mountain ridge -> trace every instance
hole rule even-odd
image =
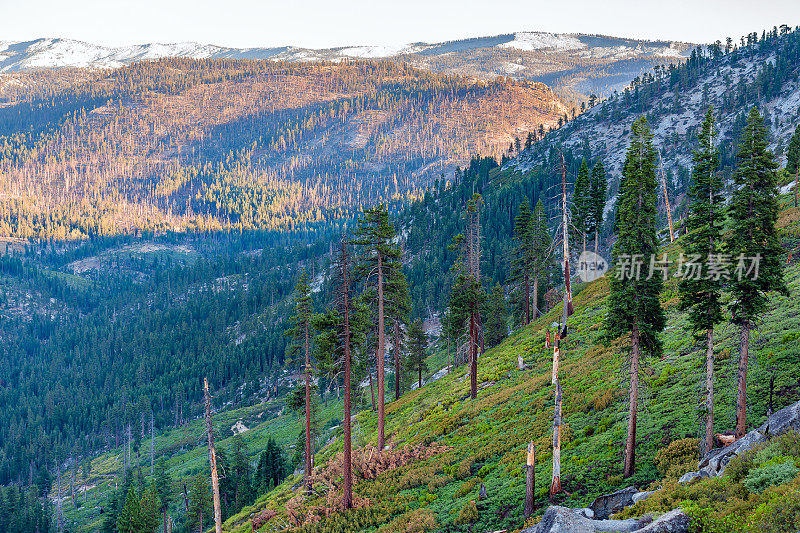
[[[601,92],[589,80],[607,77],[615,80],[609,90],[625,84],[631,79],[630,72],[647,70],[651,65],[684,60],[696,45],[679,41],[659,40],[653,41],[601,35],[525,31],[436,43],[415,42],[402,45],[352,45],[321,49],[293,46],[237,48],[197,42],[147,43],[115,47],[107,47],[78,40],[55,37],[39,38],[28,41],[0,41],[0,72],[17,72],[37,69],[72,68],[117,68],[140,61],[172,57],[183,57],[199,59],[266,59],[291,62],[322,61],[344,61],[350,59],[392,59],[437,72],[465,74],[482,79],[504,76],[553,83],[559,73],[576,76],[575,70],[589,70],[587,76],[574,88],[579,92]],[[616,80],[620,70],[626,72],[625,81]],[[605,74],[598,67],[610,67]]]

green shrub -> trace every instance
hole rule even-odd
[[[768,487],[785,483],[795,478],[799,472],[793,461],[785,457],[783,462],[776,462],[770,461],[764,466],[751,470],[745,479],[744,483],[748,490],[755,493],[761,493]]]
[[[458,517],[456,522],[459,524],[470,524],[476,522],[479,518],[479,513],[477,509],[475,501],[468,501],[465,505],[459,512]]]
[[[674,441],[664,448],[660,449],[655,457],[655,462],[660,474],[665,477],[678,477],[684,473],[695,469],[696,465],[699,460],[699,439],[691,438],[688,438]]]
[[[466,495],[472,491],[477,484],[478,478],[471,478],[463,483],[460,487],[455,494],[455,498],[460,498]]]

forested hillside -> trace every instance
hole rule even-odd
[[[108,71],[76,71],[9,75],[0,95],[0,234],[31,239],[74,239],[148,231],[303,228],[310,224],[350,217],[363,206],[406,199],[476,153],[501,155],[515,138],[540,128],[554,126],[570,109],[543,84],[501,79],[487,82],[436,74],[387,61],[298,64],[258,61],[163,59]]]
[[[612,195],[615,195],[633,122],[642,115],[647,116],[659,149],[672,205],[679,217],[686,212],[685,196],[690,178],[691,148],[697,140],[703,116],[708,106],[715,106],[720,145],[721,171],[728,184],[734,166],[736,149],[749,107],[756,106],[764,113],[769,131],[770,147],[782,161],[786,156],[788,142],[800,119],[800,33],[789,26],[782,25],[760,34],[755,32],[736,41],[730,40],[694,50],[684,64],[660,66],[634,80],[631,86],[595,106],[575,120],[548,136],[547,142],[538,143],[507,164],[507,168],[521,173],[537,167],[556,168],[560,164],[558,150],[562,148],[580,158],[586,156],[602,158],[609,175]]]
[[[380,531],[476,531],[521,528],[528,520],[524,509],[526,444],[536,444],[536,516],[549,500],[576,506],[624,485],[674,487],[676,470],[693,461],[707,430],[702,370],[716,376],[714,430],[740,430],[743,330],[747,331],[751,373],[745,364],[747,427],[758,425],[770,411],[797,401],[798,213],[791,185],[800,163],[798,69],[800,30],[777,29],[738,43],[695,50],[685,65],[656,69],[623,93],[574,114],[544,85],[500,79],[488,83],[431,73],[391,62],[279,63],[252,61],[165,59],[102,72],[82,70],[14,74],[0,111],[0,337],[0,403],[10,409],[0,422],[0,525],[12,531],[155,531],[160,527],[202,531],[212,520],[208,449],[217,470],[225,530]],[[764,283],[702,285],[719,299],[720,316],[698,320],[678,279],[627,287],[607,278],[580,284],[568,262],[592,248],[618,265],[625,252],[665,253],[674,264],[708,232],[716,241],[707,254],[764,251]],[[723,222],[711,223],[696,214],[699,186],[709,187]],[[661,150],[677,230],[672,241],[659,187]],[[772,494],[789,495],[783,484],[766,495],[748,489],[743,521]],[[635,317],[648,317],[641,359],[634,338]],[[675,465],[663,457],[676,440],[691,459]],[[635,433],[637,404],[640,430],[635,457],[624,449]],[[710,329],[711,350],[693,337]],[[352,477],[341,453],[353,446]],[[561,453],[558,485],[550,462]],[[721,512],[716,502],[705,507],[708,516]],[[691,224],[678,220],[694,208]]]

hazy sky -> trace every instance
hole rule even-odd
[[[800,24],[800,0],[556,0],[402,0],[304,0],[295,2],[262,0],[0,0],[0,40],[26,40],[42,37],[68,37],[105,45],[120,45],[150,42],[196,41],[234,47],[296,45],[317,48],[356,44],[399,44],[418,41],[431,42],[522,31],[579,32],[654,39],[668,39],[692,42],[711,42],[729,35],[736,38],[743,34],[784,23],[794,26]]]

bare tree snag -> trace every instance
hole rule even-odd
[[[312,480],[311,482],[313,457],[311,430],[311,412],[310,389],[310,340],[309,323],[308,319],[304,319],[304,341],[305,363],[305,462],[305,471],[306,491],[308,496],[312,495],[313,491]]]
[[[526,463],[526,491],[524,513],[524,518],[529,518],[535,510],[534,504],[535,488],[535,446],[532,440],[528,445]]]
[[[750,326],[749,322],[745,322],[741,325],[740,334],[740,356],[738,372],[737,401],[736,424],[736,437],[740,438],[744,436],[746,432],[746,421],[747,399],[746,387],[749,352],[749,338]]]
[[[668,197],[667,187],[663,165],[663,161],[659,150],[660,173],[666,210],[667,214],[669,229],[670,237],[670,241],[673,242],[674,240],[673,223],[671,209]]]
[[[401,370],[400,352],[401,348],[400,327],[399,321],[396,317],[394,320],[394,359],[395,381],[395,400],[398,400],[400,396]]]
[[[714,388],[713,384],[714,380],[713,332],[713,327],[707,330],[706,370],[706,405],[707,409],[706,418],[705,453],[710,452],[714,446],[713,416],[714,396]]]
[[[216,533],[221,533],[221,527],[222,523],[218,475],[211,418],[211,400],[207,378],[204,378],[205,412],[207,436],[208,437],[209,455],[211,474],[214,511],[215,527]]]
[[[634,474],[635,458],[636,432],[638,401],[638,384],[639,362],[640,340],[638,325],[634,324],[631,335],[630,389],[629,392],[629,416],[624,465],[624,477],[629,477]]]
[[[345,390],[343,423],[344,431],[343,488],[342,505],[344,509],[352,509],[352,475],[351,452],[351,375],[350,342],[349,308],[348,295],[349,290],[348,279],[348,256],[344,241],[341,246],[341,301],[343,313],[343,337],[344,359],[344,386]]]
[[[385,372],[384,366],[385,362],[385,328],[384,305],[384,291],[383,268],[382,257],[379,252],[377,260],[378,264],[378,343],[377,366],[378,409],[378,449],[383,451],[385,444],[385,388],[384,384]]]
[[[477,326],[475,316],[476,313],[472,312],[470,315],[470,382],[471,398],[476,400],[477,394],[477,332],[476,334]]]

